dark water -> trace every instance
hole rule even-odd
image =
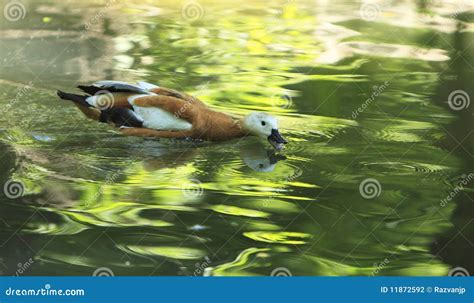
[[[345,1],[290,1],[225,3],[221,2],[105,1],[100,5],[95,1],[28,1],[19,20],[13,15],[1,19],[0,57],[0,124],[1,184],[5,186],[0,202],[0,271],[6,275],[90,275],[95,274],[136,275],[386,275],[445,275],[456,266],[473,273],[473,183],[473,107],[474,19],[472,3],[428,1],[413,2],[383,1],[372,7]],[[258,110],[279,116],[281,132],[291,141],[281,157],[272,156],[268,143],[252,138],[221,143],[194,143],[121,137],[112,127],[86,120],[75,107],[55,98],[55,89],[70,91],[78,84],[104,79],[131,81],[142,80],[192,93],[217,109],[239,115]]]

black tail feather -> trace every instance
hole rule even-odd
[[[118,127],[122,126],[133,127],[142,127],[143,123],[140,118],[136,116],[132,109],[126,108],[111,108],[99,110],[102,111],[99,118],[99,122],[103,122],[106,123],[111,122]],[[61,99],[66,100],[72,101],[80,105],[88,107],[93,107],[84,100],[90,96],[86,95],[80,95],[63,92],[58,90],[57,94]],[[83,90],[87,92],[84,88]]]
[[[67,100],[72,101],[81,105],[88,107],[90,107],[90,106],[85,100],[85,99],[90,96],[84,95],[80,95],[68,93],[61,91],[58,90],[57,93],[58,97],[64,100]]]

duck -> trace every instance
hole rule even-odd
[[[197,98],[182,92],[145,82],[139,82],[132,84],[126,82],[106,80],[93,83],[89,85],[81,85],[77,86],[84,94],[69,93],[58,90],[57,95],[60,99],[70,101],[87,117],[98,122],[108,123],[118,128],[122,135],[158,138],[169,138],[188,139],[208,141],[224,141],[253,135],[268,141],[273,148],[278,151],[282,150],[288,142],[279,132],[277,118],[265,112],[252,112],[243,117],[235,117],[229,114],[213,110]]]

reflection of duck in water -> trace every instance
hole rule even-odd
[[[276,118],[268,114],[260,112],[252,113],[243,118],[238,119],[224,113],[214,111],[198,99],[180,92],[141,82],[136,85],[131,85],[123,82],[111,81],[102,81],[86,86],[79,86],[87,95],[77,95],[58,91],[58,96],[62,99],[73,101],[80,110],[88,117],[101,122],[110,122],[121,128],[121,132],[126,135],[167,138],[186,138],[201,139],[211,141],[222,141],[252,135],[267,139],[275,149],[281,150],[287,142],[279,133]]]
[[[189,164],[191,162],[201,153],[200,148],[193,147],[180,150],[165,148],[161,148],[157,154],[155,150],[153,153],[146,152],[146,149],[142,151],[144,158],[150,157],[144,161],[144,165],[147,170],[152,171],[167,168],[174,168]],[[286,160],[285,156],[278,154],[274,150],[267,149],[261,144],[257,144],[254,142],[247,144],[240,144],[240,157],[245,164],[252,169],[259,172],[269,172],[273,171],[279,161]]]
[[[261,144],[256,144],[254,145],[243,145],[241,148],[241,157],[248,167],[258,172],[269,172],[273,171],[277,163],[282,160],[286,160],[286,157],[282,155],[276,154],[275,151],[265,149]]]

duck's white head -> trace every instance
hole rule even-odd
[[[267,139],[272,146],[277,150],[281,150],[287,142],[280,134],[278,130],[278,124],[276,118],[268,114],[261,112],[253,112],[244,117],[243,122],[243,127],[250,133],[258,136],[262,138]]]

